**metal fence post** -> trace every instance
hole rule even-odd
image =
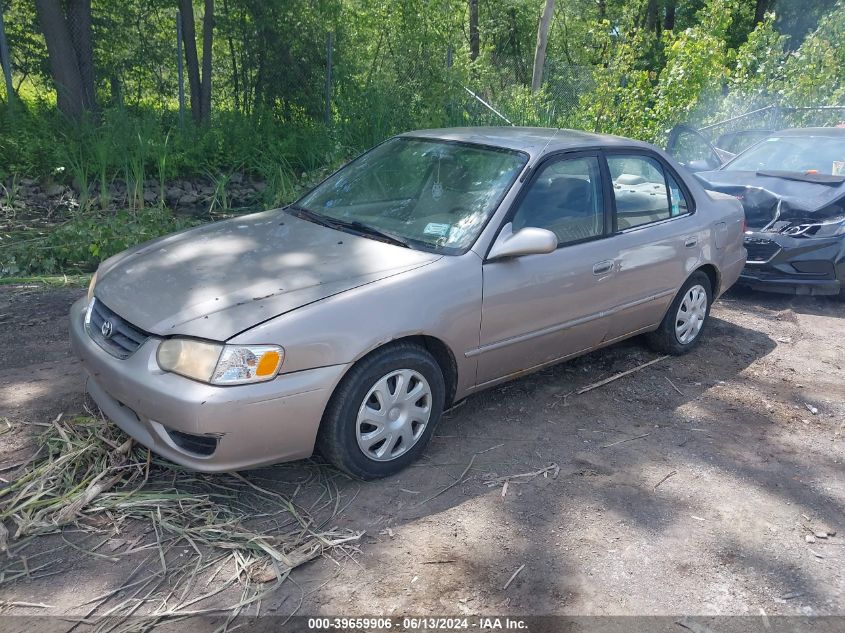
[[[3,5],[0,3],[0,63],[2,66],[5,82],[7,94],[7,101],[10,107],[14,99],[14,95],[11,72],[11,60],[7,41],[5,31],[3,16]]]
[[[179,105],[179,124],[181,128],[184,124],[185,100],[183,69],[182,34],[182,24],[181,13],[177,10],[176,15],[177,58],[178,97]]]
[[[324,121],[326,126],[329,126],[331,121],[331,100],[332,96],[333,46],[333,32],[327,32],[327,61],[326,70],[325,93],[325,102]]]

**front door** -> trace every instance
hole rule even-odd
[[[550,159],[540,167],[510,215],[514,233],[529,225],[551,230],[558,236],[559,246],[554,252],[485,262],[483,266],[483,296],[480,347],[469,353],[478,358],[478,386],[521,373],[590,348],[603,339],[607,325],[603,312],[614,304],[614,299],[606,291],[615,272],[614,258],[607,253],[607,237],[610,230],[609,193],[604,190],[603,167],[597,154],[569,154]]]

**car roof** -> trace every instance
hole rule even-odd
[[[771,136],[832,136],[836,137],[845,136],[845,128],[835,127],[808,127],[804,128],[792,128],[780,130],[772,133]]]
[[[568,129],[525,127],[490,126],[488,127],[463,127],[421,130],[404,133],[400,137],[409,137],[456,141],[524,151],[534,157],[555,151],[594,147],[632,147],[653,149],[653,146],[643,142],[617,136],[592,133]]]

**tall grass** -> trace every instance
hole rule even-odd
[[[290,194],[291,186],[303,173],[314,171],[370,144],[371,139],[357,133],[349,134],[340,129],[332,130],[312,121],[280,121],[271,113],[259,113],[248,116],[226,111],[215,112],[209,125],[200,128],[189,121],[180,127],[177,112],[165,110],[117,108],[104,110],[98,117],[75,122],[66,121],[52,108],[43,104],[29,103],[11,113],[0,103],[0,182],[7,182],[14,175],[72,185],[85,200],[95,184],[101,209],[110,205],[109,188],[116,182],[125,183],[127,190],[127,207],[137,210],[143,206],[143,183],[149,174],[156,178],[163,195],[166,181],[182,178],[204,178],[211,174],[231,174],[236,170],[268,183],[270,199],[281,200]]]
[[[46,102],[24,102],[12,112],[0,102],[0,180],[8,198],[21,178],[39,180],[43,188],[57,184],[73,186],[79,206],[50,219],[49,227],[30,211],[30,227],[25,217],[13,234],[0,235],[0,275],[43,274],[93,270],[101,259],[130,245],[185,225],[166,208],[168,185],[183,180],[200,180],[212,186],[207,216],[234,213],[229,188],[235,174],[259,185],[263,205],[270,208],[288,203],[346,159],[390,135],[414,127],[413,121],[427,122],[432,126],[446,123],[444,110],[417,103],[409,110],[402,106],[407,96],[399,92],[382,95],[365,92],[350,96],[338,106],[336,120],[329,126],[300,115],[286,121],[271,111],[258,111],[249,116],[226,110],[215,111],[209,124],[199,127],[189,120],[180,125],[177,111],[144,107],[111,107],[80,121],[68,121]],[[150,191],[149,180],[157,183],[157,203],[145,202],[145,193]],[[338,113],[357,111],[363,116],[344,118]]]

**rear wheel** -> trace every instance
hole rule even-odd
[[[416,460],[424,450],[442,413],[445,397],[444,379],[438,363],[425,349],[410,343],[398,343],[373,352],[355,365],[344,378],[331,398],[323,418],[317,440],[318,450],[338,468],[359,479],[373,479],[394,474]]]
[[[647,343],[657,351],[668,354],[681,355],[692,349],[699,341],[708,319],[712,300],[712,291],[709,276],[699,271],[692,274],[675,297],[658,329],[646,336]]]

